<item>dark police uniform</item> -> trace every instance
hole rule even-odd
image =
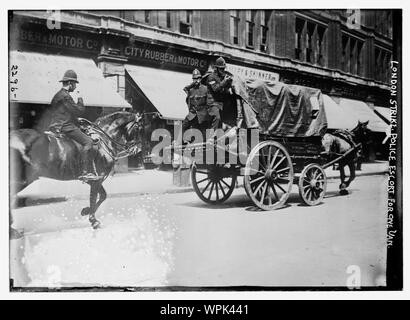
[[[208,113],[212,119],[212,128],[215,129],[219,128],[221,124],[221,119],[220,112],[223,108],[224,101],[230,93],[229,89],[231,88],[232,80],[225,80],[224,78],[226,73],[224,72],[222,77],[218,75],[216,70],[208,75],[206,79],[206,83],[208,88],[209,93],[208,98]]]
[[[189,108],[189,113],[184,120],[182,124],[182,129],[186,130],[192,125],[195,127],[201,127],[197,126],[208,122],[210,118],[209,117],[207,108],[208,106],[207,99],[208,101],[208,90],[206,86],[200,83],[198,86],[189,85],[183,89],[188,93],[186,100]]]
[[[82,132],[79,128],[78,118],[84,113],[85,109],[82,98],[78,98],[78,103],[75,103],[72,97],[66,89],[63,88],[56,93],[51,102],[52,112],[50,127],[64,134],[68,137],[74,140],[84,147],[84,151],[82,154],[82,163],[84,167],[87,161],[92,161],[95,155],[92,138]]]

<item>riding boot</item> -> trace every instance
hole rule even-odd
[[[95,172],[94,165],[95,153],[93,148],[89,148],[91,149],[85,150],[83,151],[82,156],[82,174],[80,178],[83,179],[90,180],[99,178]]]

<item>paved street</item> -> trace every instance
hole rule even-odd
[[[353,183],[348,196],[338,196],[338,180],[329,180],[327,196],[318,207],[307,207],[301,204],[296,184],[285,208],[270,212],[259,211],[254,207],[242,188],[236,190],[226,203],[215,207],[204,203],[193,192],[134,196],[117,194],[107,199],[96,214],[102,223],[102,229],[92,230],[87,219],[79,214],[82,207],[87,206],[87,201],[80,199],[58,199],[40,204],[19,208],[13,211],[16,229],[24,229],[25,238],[11,241],[11,271],[15,286],[91,286],[95,285],[116,286],[336,286],[346,286],[347,268],[352,265],[360,267],[362,286],[383,285],[386,259],[385,236],[386,214],[386,177],[382,175],[358,177]]]

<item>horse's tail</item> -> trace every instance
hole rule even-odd
[[[41,135],[40,133],[33,129],[17,129],[19,130],[14,130],[10,132],[10,139],[9,144],[10,148],[18,151],[21,155],[24,161],[31,164],[31,160],[28,154],[33,144]]]

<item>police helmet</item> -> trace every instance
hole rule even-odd
[[[77,76],[76,72],[73,70],[67,70],[64,74],[63,79],[58,82],[60,82],[73,81],[77,83],[78,83]]]
[[[220,57],[216,60],[215,65],[215,67],[218,68],[226,68],[226,64],[224,59],[221,57]]]
[[[194,69],[192,73],[192,78],[195,79],[201,78],[201,74],[199,70],[198,69]]]

